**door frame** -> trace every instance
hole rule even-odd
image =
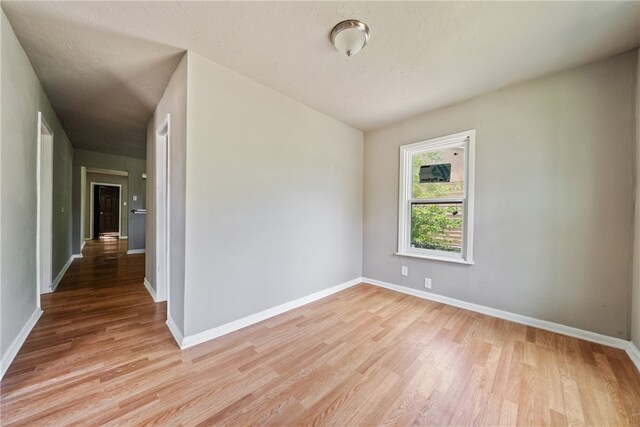
[[[80,253],[81,253],[88,238],[85,234],[86,214],[86,176],[87,170],[86,166],[80,166],[80,175],[81,179],[80,184],[81,191],[80,192],[80,207],[81,205],[80,214]]]
[[[41,294],[51,292],[53,277],[53,153],[54,134],[45,119],[41,111],[37,113],[37,156],[36,179],[37,207],[36,242],[36,282],[37,308],[41,307]],[[45,202],[42,198],[48,193],[49,200]],[[43,239],[47,239],[49,244],[43,246]],[[48,268],[43,259],[48,259]],[[43,183],[47,188],[43,189]],[[48,273],[43,270],[49,269]],[[47,182],[42,183],[45,178]],[[43,225],[48,223],[48,227]]]
[[[155,174],[155,243],[156,293],[158,301],[167,301],[167,317],[170,318],[170,209],[171,203],[170,184],[170,114],[167,114],[155,133],[155,162],[154,166]]]
[[[102,185],[102,186],[119,187],[119,212],[118,219],[118,237],[121,237],[122,207],[122,184],[116,184],[97,182],[90,182],[90,235],[92,240],[100,236],[94,236],[94,187]]]

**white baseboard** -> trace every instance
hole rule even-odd
[[[73,254],[66,263],[53,281],[49,288],[49,292],[54,292],[67,270],[70,266],[74,259],[74,258]]]
[[[629,345],[629,341],[592,332],[548,321],[538,319],[484,306],[428,292],[418,290],[399,285],[368,278],[363,278],[363,282],[417,297],[457,307],[491,316],[561,334],[620,349],[627,350]]]
[[[81,247],[81,252],[85,246],[87,239],[86,239],[82,242]]]
[[[636,345],[631,341],[629,341],[628,346],[626,349],[627,354],[635,365],[639,372],[640,370],[640,351]]]
[[[43,313],[41,309],[37,307],[21,330],[17,337],[13,341],[7,349],[0,361],[0,378],[1,380],[27,338],[29,334]]]
[[[147,290],[150,294],[154,301],[154,302],[158,302],[157,294],[146,277],[144,279],[144,285]]]
[[[54,292],[66,272],[71,265],[74,259],[78,258],[82,258],[82,254],[73,254],[66,263],[56,277],[50,286],[48,292]]]
[[[118,238],[123,239],[128,239],[128,236],[121,236]]]
[[[169,329],[177,343],[180,348],[181,349],[187,348],[183,346],[184,338],[182,334],[177,326],[168,313],[166,323]]]
[[[210,340],[246,327],[291,310],[323,298],[346,289],[362,282],[362,278],[357,278],[347,282],[277,306],[265,310],[196,334],[183,337],[180,333],[180,341],[177,336],[176,331],[171,331],[182,349],[190,347]]]
[[[363,282],[405,294],[457,307],[468,310],[564,335],[620,349],[625,350],[640,372],[640,351],[632,342],[625,340],[564,325],[517,314],[428,292],[418,290],[373,279],[360,277],[344,283],[286,303],[268,309],[202,332],[184,337],[171,318],[167,318],[167,324],[176,341],[181,349],[185,349],[246,327],[336,293]]]
[[[127,251],[127,255],[132,254],[141,254],[146,252],[146,249],[132,249]]]

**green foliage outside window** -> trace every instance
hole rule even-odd
[[[447,205],[416,205],[412,207],[411,236],[411,246],[418,248],[438,250],[452,252],[461,252],[461,237],[460,232],[462,228],[462,214],[459,207]]]
[[[462,204],[422,204],[411,206],[411,246],[419,248],[455,252],[461,252]],[[430,199],[445,198],[461,194],[463,190],[463,182],[441,183],[419,183],[419,176],[420,166],[430,164],[437,164],[442,162],[442,152],[434,151],[414,155],[412,167],[413,176],[412,195],[413,199]]]

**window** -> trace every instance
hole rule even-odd
[[[465,132],[411,144],[400,147],[400,185],[398,255],[472,264],[474,157],[475,130]]]

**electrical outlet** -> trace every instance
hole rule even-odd
[[[401,268],[401,272],[402,276],[408,276],[408,267],[406,266],[402,266]]]
[[[426,278],[425,276],[424,283],[424,287],[430,289],[431,289],[432,285],[432,282],[430,278]]]

